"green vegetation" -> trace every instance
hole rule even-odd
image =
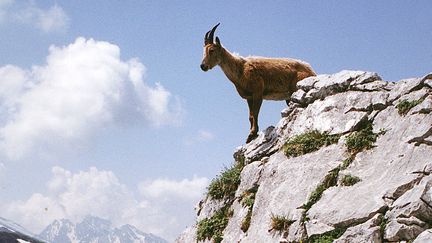
[[[252,215],[252,211],[250,208],[246,216],[242,222],[241,226],[241,230],[244,232],[247,232],[250,226],[251,219]]]
[[[322,184],[319,184],[316,189],[312,192],[306,204],[304,204],[304,208],[306,211],[310,209],[321,197],[323,193],[327,188]]]
[[[252,211],[255,200],[255,196],[257,192],[258,188],[258,185],[254,185],[254,186],[243,193],[241,197],[241,202],[244,207],[248,207],[248,212],[246,216],[242,222],[241,229],[244,232],[246,232],[249,228],[252,215]]]
[[[197,241],[203,241],[207,239],[213,239],[215,243],[220,243],[223,238],[223,231],[227,225],[230,217],[231,217],[233,212],[229,210],[229,206],[225,206],[216,212],[212,217],[203,219],[197,223]]]
[[[209,186],[207,195],[213,199],[220,200],[225,200],[225,206],[214,213],[212,217],[203,219],[197,223],[197,240],[200,241],[208,239],[212,239],[216,243],[223,241],[223,231],[227,225],[230,217],[232,217],[233,212],[230,208],[235,199],[235,193],[240,183],[240,174],[245,165],[244,160],[244,156],[241,156],[239,160],[232,167],[226,168],[222,171],[220,175],[213,179]]]
[[[372,122],[367,119],[359,124],[359,130],[348,135],[345,141],[345,145],[349,156],[342,162],[342,164],[330,171],[325,177],[323,181],[315,189],[310,195],[307,202],[301,207],[305,210],[302,215],[301,221],[303,222],[308,221],[307,212],[314,204],[320,200],[325,190],[329,188],[337,185],[338,177],[340,171],[345,169],[354,161],[356,154],[364,150],[372,148],[378,136],[384,134],[385,130],[382,130],[378,133],[373,133]],[[336,143],[341,135],[332,135],[328,138],[328,134],[324,133],[317,137],[317,131],[312,131],[312,132],[301,135],[288,141],[284,148],[287,155],[302,154],[304,150],[300,149],[301,153],[297,153],[297,147],[315,148],[307,151],[313,151],[319,148],[315,144],[323,144],[320,146],[328,145],[332,143]],[[353,185],[361,180],[360,178],[349,175],[343,177],[341,183],[341,184],[345,186]],[[309,142],[309,139],[317,139],[326,142]],[[320,239],[325,239],[331,237],[327,234],[322,236]],[[316,241],[319,242],[326,242],[324,241]],[[306,143],[301,141],[308,141]]]
[[[384,236],[385,229],[388,222],[388,219],[383,215],[386,213],[379,215],[379,218],[378,218],[380,222],[380,232],[382,240],[383,240]],[[387,213],[387,210],[386,211]]]
[[[350,156],[343,161],[341,166],[340,167],[341,170],[348,168],[349,165],[353,162],[355,158],[355,154],[350,154]]]
[[[337,184],[337,180],[339,171],[339,167],[337,167],[329,172],[325,177],[323,182],[317,186],[317,187],[311,194],[306,204],[303,205],[303,207],[306,211],[307,212],[321,197],[324,191],[330,187],[338,185]]]
[[[330,135],[326,132],[322,133],[316,130],[313,130],[296,136],[287,141],[287,143],[283,146],[283,150],[288,157],[295,157],[315,151],[324,146],[327,146],[336,143],[340,139],[340,134]]]
[[[336,239],[337,239],[343,235],[343,234],[346,230],[346,228],[337,228],[335,229],[327,232],[323,234],[313,236],[308,239],[308,243],[331,243]]]
[[[271,218],[271,227],[270,231],[274,231],[279,233],[282,234],[285,232],[287,232],[290,225],[296,221],[294,220],[287,219],[289,218],[285,216],[280,216],[272,215]]]
[[[208,196],[214,199],[218,199],[218,200],[227,198],[231,199],[235,197],[235,193],[240,183],[240,174],[244,166],[244,165],[240,163],[236,163],[235,165],[230,168],[226,168],[217,178],[213,179],[208,188]]]
[[[309,196],[308,200],[302,207],[304,210],[301,219],[302,223],[309,220],[307,214],[311,207],[320,200],[325,190],[331,187],[336,186],[340,171],[346,169],[354,160],[357,153],[372,148],[379,135],[385,134],[386,131],[382,129],[377,133],[373,133],[372,121],[364,120],[358,124],[357,130],[346,137],[345,142],[346,149],[348,156],[339,166],[328,172],[324,179]],[[321,133],[315,130],[293,137],[283,146],[283,150],[288,157],[294,157],[315,151],[322,147],[337,143],[342,134],[329,135],[327,132]],[[332,242],[343,234],[347,228],[337,228],[323,234],[310,237],[307,242],[318,243],[323,243]],[[280,232],[286,232],[291,222],[287,218],[278,216],[272,216],[272,222],[271,229]],[[346,186],[351,186],[359,182],[361,178],[350,175],[345,175],[341,180],[341,185]]]
[[[417,105],[423,102],[424,100],[424,98],[417,100],[409,101],[405,99],[400,101],[397,105],[396,107],[398,110],[399,115],[403,115],[402,116],[406,115],[409,111],[411,109]]]
[[[373,133],[372,121],[366,120],[360,124],[360,130],[354,132],[347,136],[345,143],[346,149],[349,155],[342,163],[343,164],[339,166],[341,170],[345,169],[355,160],[356,154],[362,151],[372,148],[378,136],[382,135],[386,133],[386,129],[382,129],[377,133]]]
[[[241,201],[243,206],[245,207],[249,207],[249,208],[253,207],[255,199],[255,196],[258,190],[259,185],[254,185],[253,187],[245,191],[241,196]]]
[[[351,186],[361,181],[361,179],[359,177],[350,175],[351,174],[346,174],[348,175],[344,175],[341,180],[341,185],[344,186]]]
[[[348,152],[352,154],[356,154],[364,150],[366,150],[372,148],[374,143],[375,143],[378,136],[384,133],[385,133],[385,131],[381,131],[378,133],[373,133],[372,122],[370,121],[365,121],[367,122],[363,122],[362,127],[359,131],[356,131],[349,135],[346,139],[345,144]]]

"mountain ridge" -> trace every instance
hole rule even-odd
[[[55,220],[42,231],[38,236],[48,242],[57,243],[73,243],[78,242],[82,243],[91,242],[110,243],[108,242],[129,243],[167,243],[167,241],[159,237],[152,234],[145,233],[133,226],[128,224],[117,227],[113,227],[110,221],[93,216],[86,216],[82,221],[76,224],[67,219]]]
[[[43,241],[39,239],[33,234],[24,228],[22,226],[7,219],[0,217],[0,242],[23,242],[42,243]]]

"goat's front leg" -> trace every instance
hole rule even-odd
[[[248,99],[249,111],[249,118],[251,125],[251,127],[249,135],[247,139],[246,143],[248,143],[255,139],[258,135],[259,128],[258,123],[258,117],[260,109],[262,102],[263,101],[262,96],[253,96],[252,99]]]

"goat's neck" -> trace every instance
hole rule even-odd
[[[227,50],[223,48],[222,51],[222,59],[219,65],[229,80],[235,84],[235,85],[239,85],[240,83],[240,79],[243,73],[243,69],[245,60],[243,58],[234,55]]]

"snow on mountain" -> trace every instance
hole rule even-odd
[[[82,222],[75,224],[66,219],[56,220],[43,230],[39,237],[53,243],[122,243],[167,243],[167,241],[154,235],[145,233],[139,230],[135,227],[131,225],[124,225],[118,228],[113,227],[110,221],[92,216],[87,216]]]
[[[32,233],[25,229],[21,226],[9,220],[0,217],[0,242],[12,242],[27,243],[25,242],[34,243],[41,243],[44,242],[36,238]]]

